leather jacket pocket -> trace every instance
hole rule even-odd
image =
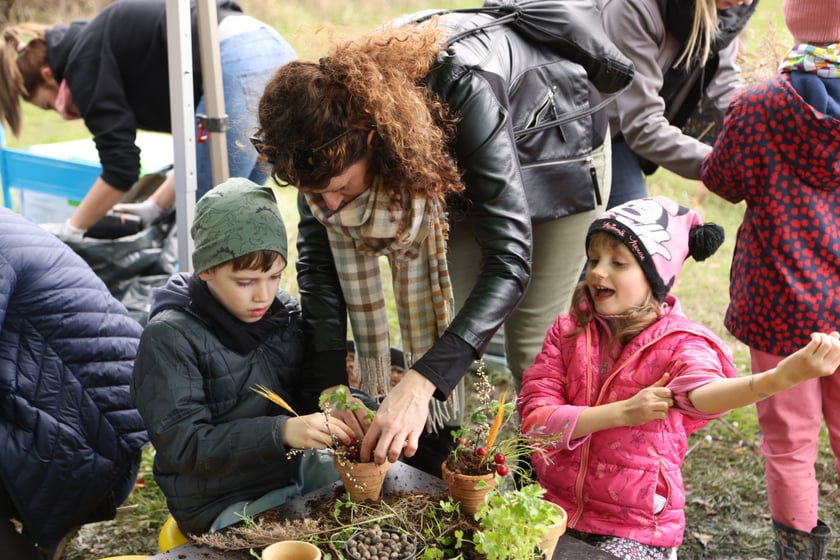
[[[593,118],[588,109],[600,99],[592,99],[593,92],[583,67],[568,60],[557,60],[546,64],[531,67],[512,82],[509,94],[512,119],[521,173],[532,220],[536,222],[545,221],[594,209],[601,199],[592,161],[593,141]]]

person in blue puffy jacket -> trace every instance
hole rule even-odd
[[[142,329],[82,258],[51,234],[7,208],[0,208],[0,443],[0,548],[5,559],[59,559],[64,547],[82,524],[111,519],[133,488],[148,435],[131,399],[129,382]]]

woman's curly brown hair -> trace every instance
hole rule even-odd
[[[449,152],[448,144],[454,134],[456,120],[426,85],[426,78],[441,49],[442,33],[433,21],[427,25],[386,26],[358,40],[332,45],[327,56],[318,62],[292,61],[279,68],[267,85],[259,104],[259,140],[262,156],[272,164],[272,177],[277,181],[314,190],[324,189],[331,179],[367,154],[369,132],[374,131],[370,172],[379,177],[389,191],[392,208],[404,207],[410,199],[409,193],[420,193],[442,202],[447,195],[464,189],[456,162]]]

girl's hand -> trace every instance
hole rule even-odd
[[[840,368],[840,333],[836,331],[829,333],[812,333],[810,342],[806,346],[782,360],[776,368],[777,373],[791,386],[810,379],[832,375]]]
[[[303,416],[291,417],[285,422],[283,433],[283,440],[287,447],[302,449],[322,449],[333,446],[336,441],[349,445],[353,436],[353,430],[339,419],[334,417],[327,417],[324,413],[318,412]]]
[[[631,398],[624,401],[624,426],[635,426],[644,424],[652,420],[662,420],[666,418],[669,410],[674,404],[672,391],[665,386],[669,380],[669,375],[667,371],[659,380],[649,387],[643,389]]]

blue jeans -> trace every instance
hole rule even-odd
[[[229,177],[246,177],[258,184],[263,184],[268,176],[268,169],[257,161],[257,153],[248,139],[256,131],[258,104],[267,82],[277,68],[297,57],[293,48],[273,30],[266,27],[232,36],[220,41],[220,53],[225,109],[228,117],[229,128],[226,133],[229,171]],[[212,182],[210,144],[196,142],[196,161],[197,175],[196,200],[214,186]],[[196,114],[206,114],[206,100],[203,94],[196,108]]]
[[[290,500],[328,486],[338,481],[340,477],[333,464],[332,453],[325,450],[310,450],[305,451],[297,474],[289,484],[271,491],[252,501],[244,500],[228,505],[215,519],[209,531],[214,532],[239,522],[249,516],[254,516],[285,503]]]
[[[612,186],[607,206],[607,210],[631,200],[648,196],[647,186],[638,157],[632,151],[625,141],[613,141],[612,150]]]

